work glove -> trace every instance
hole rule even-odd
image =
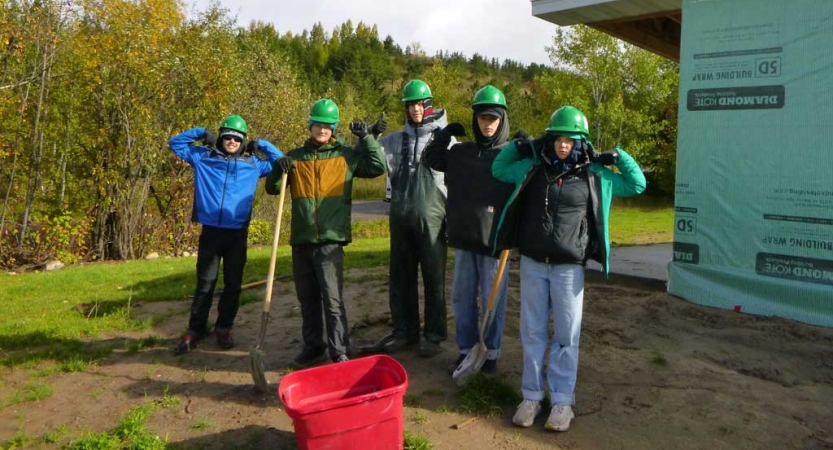
[[[358,121],[352,121],[349,126],[351,132],[360,139],[363,138],[369,134],[368,127],[364,122]]]
[[[284,173],[289,174],[294,167],[292,158],[288,156],[283,157],[278,159],[272,163],[273,171],[279,171],[279,173]]]
[[[444,129],[448,134],[450,136],[460,137],[465,135],[466,131],[464,126],[459,123],[455,122],[447,125]]]
[[[387,124],[384,111],[382,112],[379,119],[371,126],[370,131],[374,136],[378,136],[382,134],[387,128]]]
[[[527,140],[531,137],[529,134],[522,130],[518,130],[513,137],[513,139],[518,139]]]
[[[203,145],[207,147],[215,147],[216,143],[217,137],[213,132],[206,128],[202,137]]]
[[[250,155],[254,155],[256,151],[260,149],[260,147],[257,140],[255,139],[249,141],[246,147],[246,153],[247,151]]]
[[[595,162],[605,165],[614,165],[618,163],[619,159],[619,152],[615,149],[613,150],[607,151],[600,154],[597,154]]]

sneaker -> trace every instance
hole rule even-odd
[[[566,431],[569,429],[571,421],[574,417],[574,413],[570,405],[554,405],[552,408],[545,426],[546,430],[557,431]]]
[[[173,353],[176,355],[181,355],[187,353],[196,347],[196,343],[202,338],[202,334],[189,330],[181,339],[177,345],[173,349]]]
[[[487,359],[482,366],[481,371],[484,375],[493,375],[497,373],[497,359]]]
[[[234,341],[230,329],[215,329],[216,334],[217,342],[220,348],[226,350],[232,348],[234,345]]]
[[[292,367],[299,369],[306,368],[316,364],[322,362],[326,359],[326,349],[313,349],[305,348],[292,362]]]
[[[521,404],[518,405],[516,412],[513,417],[513,423],[518,426],[527,428],[532,426],[536,417],[541,413],[542,409],[540,401],[528,400],[523,400]]]
[[[417,353],[421,357],[432,357],[442,352],[442,348],[440,342],[436,341],[432,341],[428,339],[424,339],[420,342]]]
[[[456,370],[465,359],[468,356],[464,354],[460,354],[456,360],[456,361],[452,363],[447,367],[447,371],[449,375],[453,375]]]
[[[333,360],[334,363],[339,363],[349,361],[349,357],[345,354],[342,354]]]

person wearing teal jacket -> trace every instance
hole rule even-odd
[[[598,155],[587,139],[589,135],[586,117],[577,108],[566,106],[554,111],[544,135],[534,140],[517,139],[503,149],[492,164],[492,173],[497,180],[515,184],[515,188],[499,220],[498,230],[511,224],[517,227],[517,244],[520,254],[521,323],[520,330],[523,349],[522,401],[512,420],[520,427],[530,427],[541,410],[541,402],[547,390],[552,408],[545,426],[550,431],[567,431],[574,416],[572,409],[577,374],[584,287],[584,270],[587,260],[592,258],[601,264],[605,273],[609,270],[609,213],[612,197],[637,195],[644,191],[646,182],[639,166],[629,154],[618,148]],[[549,315],[554,321],[554,334],[549,338]],[[549,343],[549,361],[544,360]],[[614,165],[618,173],[606,167]]]

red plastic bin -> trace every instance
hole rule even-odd
[[[292,418],[299,450],[348,449],[403,449],[403,399],[408,383],[406,371],[398,361],[386,355],[376,355],[289,373],[281,380],[278,392],[287,414]]]

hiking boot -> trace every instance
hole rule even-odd
[[[340,355],[334,359],[333,360],[334,363],[339,363],[349,361],[349,357],[345,354],[341,354],[343,355]]]
[[[485,375],[495,375],[497,372],[497,359],[487,359],[484,363],[481,369],[481,373]]]
[[[447,365],[447,370],[448,374],[453,376],[453,375],[456,370],[465,359],[468,356],[464,354],[460,354],[456,360],[456,361],[451,364]]]
[[[553,405],[547,421],[544,427],[548,430],[555,431],[566,431],[569,429],[571,421],[574,417],[574,413],[570,405]]]
[[[442,352],[442,348],[440,342],[436,341],[432,341],[428,339],[423,339],[420,343],[417,354],[421,357],[432,357]]]
[[[533,425],[535,419],[541,412],[542,408],[539,401],[529,400],[523,400],[522,402],[517,408],[516,412],[513,417],[513,423],[518,426],[527,428]]]
[[[324,361],[326,358],[326,349],[314,349],[304,348],[300,354],[292,361],[292,365],[294,368],[301,369],[309,367]]]
[[[187,353],[196,347],[196,343],[203,337],[203,334],[190,330],[181,338],[181,339],[177,345],[173,349],[173,353],[176,355],[181,355]]]
[[[215,329],[216,336],[217,342],[220,348],[226,350],[232,348],[234,345],[234,340],[231,334],[231,329]]]

